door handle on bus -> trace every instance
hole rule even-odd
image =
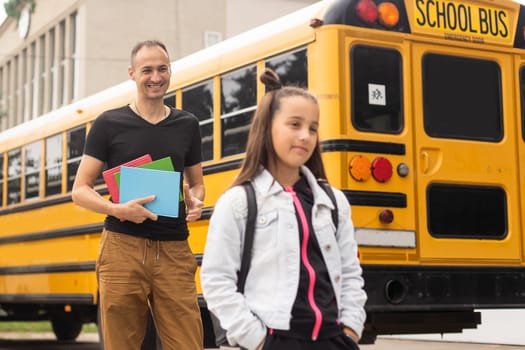
[[[421,151],[421,156],[422,172],[426,174],[428,172],[429,168],[429,156],[428,152],[425,151]]]

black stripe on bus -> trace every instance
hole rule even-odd
[[[379,192],[365,191],[361,191],[343,190],[343,192],[346,196],[348,200],[351,205],[360,206],[392,207],[401,208],[407,208],[407,201],[406,194],[400,193]]]
[[[95,261],[88,261],[90,262],[72,263],[52,264],[34,265],[20,266],[6,267],[0,268],[0,275],[16,275],[31,274],[54,273],[59,273],[82,272],[95,272]]]
[[[385,142],[367,141],[361,140],[339,139],[335,139],[331,140],[326,140],[320,142],[322,152],[341,152],[348,151],[368,153],[375,153],[397,155],[406,155],[406,148],[404,144]]]
[[[206,220],[210,219],[213,212],[213,207],[206,207],[202,209],[201,218],[200,216],[199,220]]]
[[[199,267],[200,266],[202,265],[203,254],[194,254],[195,258]]]
[[[50,239],[75,236],[87,234],[97,233],[102,231],[103,227],[103,223],[98,223],[96,224],[59,229],[40,232],[30,233],[18,235],[14,235],[0,238],[0,244],[15,243],[32,241]]]
[[[71,193],[67,195],[61,196],[56,198],[46,199],[41,200],[33,202],[30,202],[27,204],[10,208],[2,209],[0,211],[0,216],[4,215],[13,214],[26,211],[37,209],[60,204],[72,202],[72,198]],[[109,194],[107,188],[103,188],[96,191],[103,196]]]
[[[72,227],[45,231],[14,235],[5,237],[0,237],[0,244],[8,244],[41,240],[69,237],[102,232],[103,228],[103,222],[89,225]],[[211,207],[205,207],[199,220],[209,220],[214,209]]]
[[[93,294],[0,294],[0,303],[21,303],[25,304],[29,303],[38,304],[72,304],[77,305],[81,304],[92,305],[94,304]],[[2,317],[3,320],[9,320],[10,316]],[[14,318],[13,318],[15,320],[19,320]]]
[[[57,198],[47,199],[42,200],[37,202],[31,202],[27,204],[20,206],[13,207],[0,210],[0,215],[4,215],[13,214],[20,212],[27,211],[44,207],[67,203],[72,201],[71,195],[62,196]]]
[[[213,174],[237,169],[241,166],[243,159],[236,159],[234,160],[228,161],[206,166],[203,167],[203,174],[205,175],[209,175]]]

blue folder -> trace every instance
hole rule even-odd
[[[150,211],[158,215],[178,218],[179,206],[180,178],[180,172],[151,169],[135,167],[128,167],[122,166],[120,170],[120,204],[135,199],[152,195],[156,196],[155,200],[144,205]]]

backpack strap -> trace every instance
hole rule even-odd
[[[337,202],[335,196],[331,187],[327,181],[323,179],[318,179],[318,183],[323,189],[327,194],[332,202],[335,208],[331,211],[333,223],[336,228],[337,231],[338,227],[338,209]]]
[[[244,239],[243,251],[240,270],[238,276],[237,286],[240,293],[244,293],[244,288],[251,261],[251,253],[254,237],[255,224],[257,213],[257,207],[255,191],[251,182],[244,182],[242,185],[246,193],[247,199],[247,204],[248,212],[245,230]]]

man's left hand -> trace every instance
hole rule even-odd
[[[200,199],[194,196],[191,191],[188,184],[184,184],[184,199],[186,207],[186,212],[187,214],[186,219],[188,222],[195,221],[200,218],[202,213],[203,203]]]

